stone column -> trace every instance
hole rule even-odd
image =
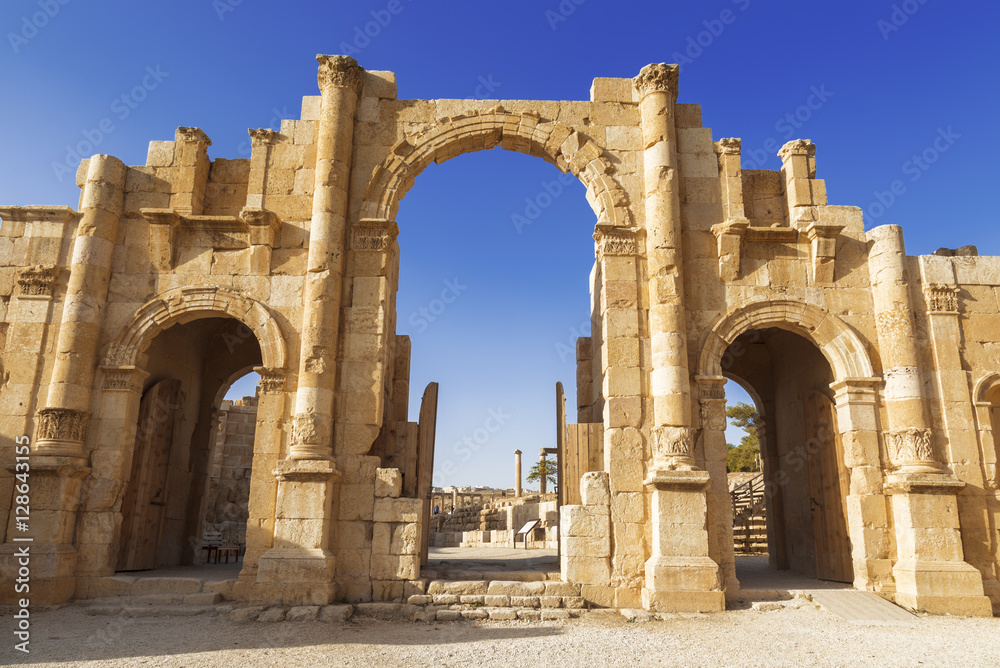
[[[546,473],[547,455],[544,449],[542,449],[539,454],[540,470],[541,473],[540,478],[540,488],[539,493],[542,495],[546,494],[547,490],[547,477]]]
[[[653,400],[653,428],[690,427],[690,389],[687,353],[682,259],[678,163],[673,112],[678,90],[678,65],[653,64],[645,66],[633,82],[640,95],[640,108],[643,143],[644,192],[647,262],[649,286],[649,318],[652,366],[649,385]]]
[[[336,594],[335,557],[330,549],[334,512],[334,484],[341,478],[333,460],[333,422],[342,285],[346,250],[348,193],[355,114],[365,72],[351,57],[318,55],[318,78],[321,94],[314,193],[306,276],[304,281],[300,356],[291,441],[287,458],[277,463],[274,473],[278,483],[273,547],[260,557],[256,579],[265,594],[288,604],[321,604],[330,602]]]
[[[725,604],[718,564],[709,557],[707,489],[710,479],[709,473],[697,469],[694,454],[696,432],[692,429],[682,262],[682,229],[674,107],[678,91],[678,65],[652,64],[643,68],[633,82],[638,92],[643,144],[644,192],[647,270],[649,285],[649,335],[651,347],[649,390],[652,400],[652,421],[647,420],[653,441],[654,460],[644,484],[652,492],[652,556],[645,562],[645,582],[641,594],[643,608],[659,612],[723,610]]]
[[[872,243],[869,261],[879,345],[885,371],[885,398],[889,429],[885,434],[886,446],[894,471],[886,478],[886,493],[890,494],[896,536],[897,560],[892,570],[896,585],[896,601],[904,606],[929,612],[988,616],[992,614],[990,600],[984,596],[983,581],[979,571],[965,562],[959,522],[957,496],[965,484],[943,468],[935,448],[918,356],[914,318],[901,228],[897,226],[882,226],[869,231],[868,238]],[[932,317],[931,328],[933,337],[935,324]]]
[[[77,230],[49,390],[46,405],[38,414],[38,428],[35,446],[36,456],[66,457],[83,460],[86,456],[83,448],[90,417],[90,399],[97,363],[96,359],[98,342],[110,280],[112,257],[124,202],[124,188],[127,169],[122,162],[112,156],[96,155],[90,159],[81,201],[82,217]]]
[[[520,498],[522,495],[522,453],[519,449],[514,451],[515,459],[515,497]]]
[[[303,293],[303,323],[292,442],[288,458],[292,460],[332,459],[334,395],[337,375],[336,361],[338,346],[342,285],[346,252],[347,210],[355,114],[365,71],[351,57],[319,55],[319,85],[321,93],[313,203],[306,274]]]

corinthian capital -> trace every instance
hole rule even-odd
[[[315,57],[319,63],[318,76],[318,83],[321,91],[330,86],[348,88],[352,89],[356,94],[360,95],[364,78],[364,70],[353,57],[341,55],[327,55],[319,54]]]
[[[633,80],[634,85],[639,93],[641,98],[653,92],[665,92],[671,96],[672,100],[676,102],[678,91],[679,65],[660,63],[646,65]]]

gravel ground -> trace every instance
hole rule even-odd
[[[616,614],[595,614],[565,622],[513,622],[393,623],[358,617],[344,624],[302,623],[231,623],[222,615],[122,619],[84,615],[77,606],[32,614],[31,655],[13,652],[10,615],[1,618],[0,665],[147,666],[360,666],[366,668],[389,666],[561,666],[1000,666],[1000,619],[974,619],[922,616],[909,626],[857,626],[811,604],[769,612],[733,610],[713,615],[696,615],[649,622],[628,622]]]

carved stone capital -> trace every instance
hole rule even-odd
[[[83,444],[86,439],[90,416],[89,411],[78,410],[63,408],[47,408],[39,411],[37,415],[36,448],[39,454],[84,457]]]
[[[328,87],[337,87],[348,88],[354,91],[356,95],[360,95],[364,80],[364,70],[353,57],[342,55],[331,55],[317,54],[316,58],[319,63],[318,74],[319,89],[323,90]]]
[[[21,296],[44,297],[52,297],[55,283],[59,272],[59,267],[53,266],[32,265],[21,268],[18,274],[17,282]]]
[[[207,148],[213,144],[204,131],[196,127],[186,127],[180,126],[175,132],[175,142],[192,142],[205,144]]]
[[[815,156],[816,150],[815,144],[810,139],[797,139],[788,142],[779,150],[777,155],[784,161],[790,157],[799,155],[806,156]]]
[[[925,428],[908,428],[899,430],[885,432],[885,438],[890,460],[895,468],[908,472],[940,472],[941,467],[934,454],[932,443],[932,430]]]
[[[614,255],[635,256],[641,254],[641,229],[633,227],[624,227],[603,223],[599,223],[593,236],[597,243],[598,258],[608,255]]]
[[[955,285],[933,284],[925,287],[924,291],[927,304],[927,309],[932,312],[953,313],[959,313],[959,294],[960,290]]]
[[[240,219],[247,224],[249,230],[248,241],[251,246],[262,245],[273,247],[277,245],[277,238],[280,231],[282,222],[277,214],[267,209],[252,207],[244,207],[240,213]]]
[[[654,462],[656,468],[668,470],[695,470],[694,447],[697,430],[686,427],[661,426],[654,428],[652,435]]]
[[[398,226],[395,221],[379,219],[363,219],[352,226],[351,235],[351,249],[355,251],[379,251],[384,252],[391,249],[398,235]]]
[[[286,374],[284,369],[273,369],[261,366],[259,367],[254,367],[254,371],[260,376],[260,389],[261,393],[272,393],[284,390]]]
[[[641,69],[639,74],[633,78],[633,83],[641,98],[655,92],[666,92],[675,102],[678,94],[679,65],[661,63],[647,65]]]
[[[741,155],[741,138],[721,138],[714,143],[715,152],[718,154],[735,155]]]
[[[725,388],[726,378],[722,376],[695,376],[695,381],[699,391],[699,401],[708,401],[725,400]]]
[[[251,140],[252,146],[256,146],[273,144],[279,141],[283,137],[279,132],[269,128],[260,128],[254,129],[252,128],[247,130]]]

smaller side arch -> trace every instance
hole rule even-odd
[[[987,402],[987,394],[998,384],[1000,384],[1000,373],[994,372],[990,372],[979,379],[974,386],[973,397],[973,401],[977,403],[982,403]]]
[[[775,327],[803,335],[817,345],[833,369],[836,379],[843,380],[850,378],[870,378],[874,376],[872,364],[864,344],[855,332],[839,318],[816,306],[801,301],[785,299],[781,300],[759,300],[733,309],[717,318],[705,339],[699,360],[698,374],[706,376],[723,376],[722,360],[727,348],[743,333],[756,328]]]
[[[139,308],[130,320],[121,329],[109,345],[103,364],[110,367],[135,367],[141,355],[157,333],[175,324],[181,324],[206,317],[228,315],[242,322],[250,329],[260,345],[263,366],[269,369],[285,369],[287,365],[287,348],[281,328],[267,307],[257,300],[220,287],[202,287],[188,286],[169,290],[156,296]]]

